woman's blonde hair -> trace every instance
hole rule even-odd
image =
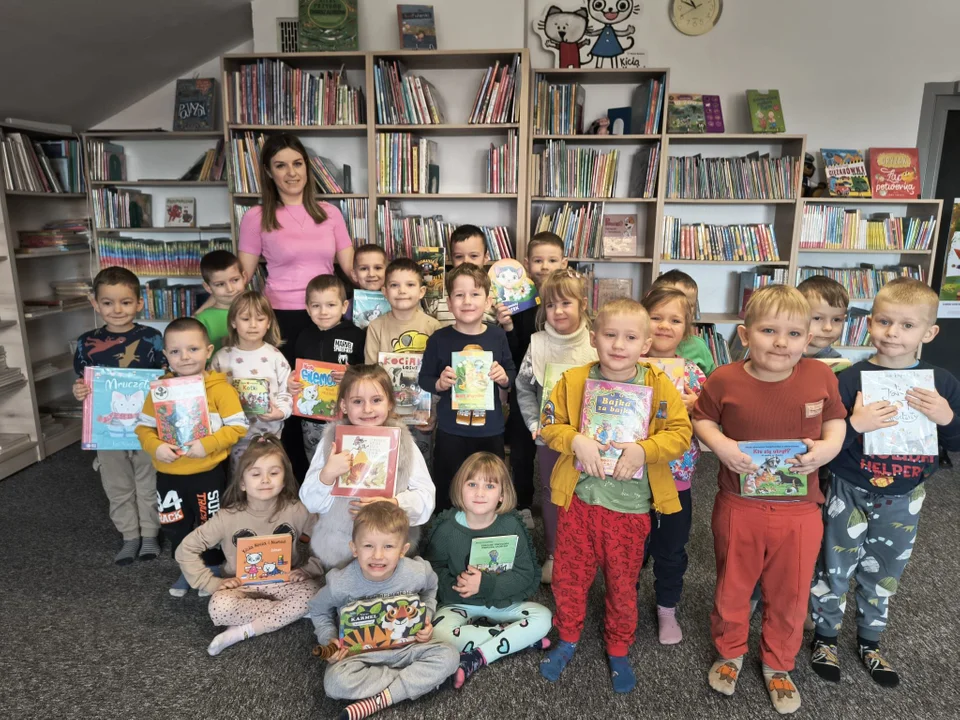
[[[247,492],[242,488],[245,472],[263,457],[276,456],[280,457],[284,472],[284,483],[281,492],[275,499],[274,514],[278,513],[289,505],[296,503],[299,499],[298,487],[291,463],[280,440],[272,434],[262,434],[253,436],[249,445],[240,458],[237,467],[225,492],[221,504],[221,509],[245,510],[247,506]]]
[[[231,303],[227,316],[228,334],[225,346],[237,346],[239,342],[239,334],[234,325],[239,314],[247,310],[266,317],[269,324],[263,340],[275,347],[279,347],[282,342],[276,316],[267,298],[258,291],[248,290],[236,297]]]
[[[385,369],[377,364],[365,364],[363,365],[350,365],[345,372],[338,391],[337,405],[346,419],[346,414],[343,410],[343,405],[347,400],[353,387],[361,382],[368,381],[378,385],[386,396],[389,406],[388,417],[393,416],[395,409],[395,398],[393,382]]]
[[[536,325],[538,330],[543,330],[546,323],[546,305],[551,302],[555,303],[561,300],[568,300],[577,302],[581,321],[586,321],[588,328],[592,324],[588,313],[583,280],[579,273],[569,268],[563,268],[554,271],[544,280],[539,291],[540,303],[536,318]]]
[[[261,232],[268,232],[280,229],[276,215],[278,207],[283,205],[278,190],[270,172],[272,159],[276,154],[285,149],[291,149],[300,154],[305,165],[306,178],[302,198],[302,205],[316,224],[321,224],[327,220],[327,213],[320,207],[317,197],[315,176],[308,153],[298,137],[290,133],[279,133],[268,138],[260,150],[260,165],[259,169],[262,203]]]
[[[503,497],[496,511],[498,515],[506,513],[514,509],[517,503],[516,493],[508,471],[503,460],[491,452],[478,452],[469,456],[462,464],[454,477],[450,487],[450,498],[453,506],[463,510],[463,487],[467,481],[472,480],[488,481],[499,485]]]
[[[653,287],[641,301],[649,316],[653,314],[654,309],[671,302],[675,301],[680,303],[685,323],[682,337],[685,339],[691,335],[694,321],[692,309],[685,293],[677,287],[661,284]]]

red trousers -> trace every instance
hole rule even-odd
[[[577,642],[581,634],[585,618],[588,592],[596,576],[598,566],[602,569],[606,586],[604,636],[608,655],[624,657],[634,640],[637,626],[637,583],[643,559],[645,541],[650,529],[650,519],[647,513],[627,514],[588,504],[574,496],[568,511],[560,508],[552,587],[556,604],[554,624],[562,641]]]
[[[714,607],[711,616],[711,634],[719,656],[730,660],[746,653],[749,628],[751,595],[759,579],[763,601],[762,632],[760,654],[762,662],[776,671],[792,671],[802,642],[803,625],[808,609],[811,582],[822,539],[823,523],[819,506],[811,502],[768,502],[743,498],[720,490],[717,496],[712,516],[717,575]]]

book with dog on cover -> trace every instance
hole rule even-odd
[[[796,458],[808,452],[806,444],[799,440],[779,440],[775,441],[743,441],[738,443],[740,450],[745,454],[751,457],[758,470],[753,473],[740,473],[741,495],[749,497],[798,497],[807,495],[807,475],[794,472],[787,460]]]

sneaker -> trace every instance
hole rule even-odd
[[[554,564],[554,555],[549,555],[544,563],[542,567],[541,583],[546,584],[551,584]]]
[[[837,646],[835,643],[830,643],[820,638],[815,638],[812,644],[811,666],[818,676],[830,682],[839,682],[841,678]]]
[[[535,525],[531,510],[529,508],[525,508],[521,510],[520,509],[519,513],[521,517],[526,528],[531,531],[534,530]]]
[[[679,644],[682,640],[682,631],[676,619],[676,608],[666,608],[658,605],[657,612],[659,631],[659,643],[666,645]]]

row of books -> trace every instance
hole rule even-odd
[[[868,328],[867,315],[866,311],[858,312],[858,308],[851,308],[851,310],[846,321],[845,321],[841,335],[836,344],[842,346],[860,347],[870,345],[870,336]]]
[[[575,206],[567,203],[551,213],[543,206],[535,226],[534,233],[549,231],[559,236],[564,241],[564,256],[576,258],[589,257],[600,257],[602,245],[602,234],[604,222],[604,203],[589,202]]]
[[[184,285],[171,284],[166,279],[156,279],[143,284],[141,295],[145,304],[140,318],[151,320],[162,320],[185,316],[193,316],[198,308],[205,300],[208,295],[201,285],[196,284]]]
[[[200,275],[200,260],[207,253],[216,250],[233,251],[231,238],[216,238],[208,240],[169,241],[142,239],[118,236],[112,237],[100,237],[97,244],[100,266],[121,266],[137,274],[166,277],[191,277]]]
[[[568,147],[564,140],[548,140],[542,151],[533,155],[531,176],[532,192],[535,196],[556,197],[582,197],[586,198],[613,197],[616,185],[619,151],[614,149],[607,152],[580,146]]]
[[[318,191],[323,194],[348,194],[352,192],[352,177],[351,166],[344,164],[340,170],[331,160],[320,156],[310,155],[310,162],[314,172]]]
[[[766,154],[752,153],[744,157],[718,158],[706,158],[699,155],[668,158],[667,185],[667,197],[671,199],[792,199],[797,197],[797,188],[800,177],[799,159],[795,157],[772,157]]]
[[[865,218],[859,210],[839,206],[806,204],[803,211],[800,245],[800,249],[903,250],[929,250],[932,245],[937,219],[933,216],[927,218],[911,217],[890,217],[886,215],[875,215]]]
[[[0,144],[0,154],[2,158],[5,190],[10,191],[47,193],[85,193],[85,185],[82,154],[78,140],[33,141],[27,136],[20,133],[7,133]]]
[[[535,93],[533,110],[535,135],[579,134],[583,133],[583,106],[585,98],[585,87],[578,83],[550,83],[544,76],[537,74],[535,80]]]
[[[436,88],[428,81],[422,77],[406,74],[406,67],[400,61],[379,59],[374,68],[374,80],[376,99],[377,122],[383,124],[441,124],[445,122],[445,117]]]
[[[469,124],[489,124],[518,123],[520,118],[520,93],[523,75],[520,69],[520,56],[515,54],[509,64],[498,61],[486,71],[476,97],[469,119]]]
[[[628,191],[630,197],[639,198],[653,198],[656,192],[659,170],[660,144],[642,146],[633,156],[630,180]]]
[[[750,224],[716,225],[700,223],[685,225],[677,218],[665,215],[663,229],[663,259],[676,259],[722,261],[776,262],[780,260],[773,226],[769,224]]]
[[[503,144],[499,145],[490,144],[487,163],[485,189],[489,193],[518,193],[518,139],[516,131],[512,130],[507,132],[507,139]]]
[[[865,264],[858,268],[813,267],[805,266],[799,267],[797,271],[797,284],[810,277],[822,275],[832,279],[844,286],[852,299],[871,299],[875,297],[879,289],[888,282],[898,277],[907,277],[926,282],[925,273],[922,267],[907,265],[897,265],[889,266],[878,269],[871,265]]]
[[[231,191],[237,193],[260,193],[259,169],[260,163],[260,152],[266,140],[265,134],[247,131],[240,137],[232,137],[230,141],[231,148],[230,157],[230,169]]]
[[[334,202],[339,208],[344,218],[350,238],[355,246],[361,245],[371,242],[368,221],[368,200],[364,198],[342,198]]]
[[[704,341],[707,345],[710,351],[716,366],[724,365],[731,362],[731,355],[730,348],[724,338],[717,330],[715,324],[696,324],[693,329],[693,333]],[[736,331],[734,331],[733,338],[737,337]]]
[[[378,193],[403,193],[432,194],[439,193],[439,167],[436,163],[437,155],[437,142],[406,133],[377,133]]]
[[[226,151],[223,139],[217,141],[216,147],[208,150],[198,159],[190,169],[179,178],[180,180],[205,182],[212,181],[220,181],[224,179],[226,172]]]
[[[91,189],[91,196],[94,212],[96,227],[101,228],[147,228],[152,227],[152,196],[138,191],[108,187]]]
[[[238,71],[230,73],[227,82],[228,104],[231,114],[230,122],[241,124],[314,126],[323,125],[352,125],[363,124],[367,121],[362,88],[348,86],[343,68],[338,71],[310,71],[291,67],[282,61],[265,58],[251,64],[241,65]]]
[[[450,236],[459,223],[445,221],[441,214],[428,217],[418,216],[404,216],[399,205],[388,200],[377,206],[377,244],[382,247],[390,258],[405,257],[413,257],[416,247],[444,247],[447,251],[447,257],[452,257],[452,249],[449,245]],[[514,257],[513,246],[508,229],[504,226],[479,226],[483,233],[491,261]]]
[[[0,346],[0,392],[4,392],[23,385],[26,381],[20,368],[10,368],[7,364],[7,354],[4,346]],[[2,447],[3,452],[8,451],[8,447]]]
[[[740,319],[744,318],[746,305],[755,290],[769,285],[786,284],[787,280],[787,268],[779,267],[758,267],[752,270],[739,273],[738,288],[738,312]]]
[[[18,254],[34,254],[39,255],[78,250],[89,250],[90,229],[89,220],[85,218],[79,219],[68,219],[49,222],[40,231],[22,231],[18,232],[19,246],[17,250]]]
[[[96,139],[88,139],[87,144],[87,154],[90,167],[90,178],[94,181],[119,181],[126,180],[126,160],[124,148],[118,144]]]

